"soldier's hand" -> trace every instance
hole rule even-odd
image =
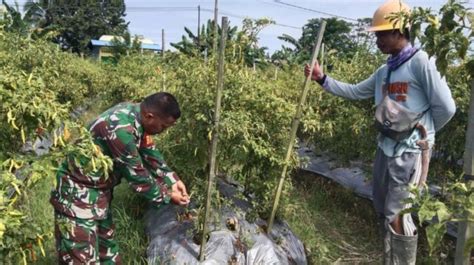
[[[184,206],[189,204],[190,200],[190,199],[185,186],[183,182],[182,181],[178,181],[172,185],[171,198],[171,200],[174,204]]]
[[[316,61],[314,65],[313,70],[311,74],[311,79],[315,81],[317,81],[321,80],[324,76],[324,74],[318,62]],[[304,72],[306,77],[310,75],[310,69],[311,71],[309,64],[306,64],[305,67]]]

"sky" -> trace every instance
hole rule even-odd
[[[334,15],[351,22],[359,18],[372,17],[375,9],[387,0],[218,0],[219,24],[222,16],[228,16],[231,26],[241,26],[242,20],[246,17],[256,19],[266,17],[275,21],[276,25],[269,25],[260,32],[258,45],[267,47],[269,54],[281,49],[282,45],[289,45],[278,39],[282,34],[287,34],[297,39],[301,36],[301,28],[312,18],[326,18]],[[139,35],[152,40],[161,46],[162,40],[162,29],[165,33],[165,49],[173,49],[169,44],[180,41],[185,32],[184,27],[188,27],[192,32],[197,33],[198,21],[198,6],[201,6],[201,25],[214,17],[214,8],[215,0],[124,0],[127,8],[125,20],[129,22],[129,30],[132,35]],[[447,0],[403,0],[412,7],[418,6],[428,8],[438,12],[440,8]],[[16,1],[22,6],[27,0],[5,0],[12,5]],[[464,0],[467,7],[474,8],[474,0]]]
[[[219,24],[222,16],[228,16],[231,26],[241,26],[241,22],[245,17],[256,18],[269,17],[278,23],[267,27],[259,34],[259,45],[268,47],[268,52],[272,53],[286,43],[276,38],[285,33],[298,39],[301,35],[301,28],[309,19],[330,17],[324,13],[342,17],[350,22],[358,18],[371,17],[375,11],[385,0],[218,0]],[[176,0],[172,1],[148,0],[125,0],[127,8],[127,15],[125,19],[130,22],[129,29],[132,34],[142,35],[160,45],[162,41],[162,28],[165,33],[165,49],[173,49],[168,43],[173,42],[179,42],[185,33],[184,27],[188,27],[196,34],[198,25],[198,4],[201,9],[201,23],[205,23],[209,19],[213,19],[213,13],[215,0]],[[427,8],[428,7],[437,12],[447,0],[405,0],[406,3],[412,7],[418,6]],[[474,8],[473,0],[468,0],[466,6]],[[297,8],[289,5],[302,7]]]

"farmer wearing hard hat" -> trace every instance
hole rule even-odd
[[[338,81],[323,73],[318,63],[314,65],[312,74],[309,65],[305,66],[305,74],[320,84],[327,91],[335,95],[350,99],[363,99],[374,97],[376,106],[375,124],[379,132],[378,143],[373,172],[373,199],[375,210],[384,228],[384,264],[415,264],[418,234],[414,223],[410,214],[400,214],[401,210],[411,207],[405,201],[410,196],[409,185],[423,185],[426,179],[430,155],[430,148],[434,145],[435,134],[451,119],[455,112],[455,104],[446,82],[437,70],[434,61],[428,57],[427,53],[414,47],[410,43],[409,29],[398,22],[390,21],[389,16],[401,12],[409,12],[410,8],[403,2],[396,0],[388,0],[377,9],[373,17],[372,26],[368,30],[375,33],[377,39],[376,43],[381,52],[389,55],[386,63],[379,68],[367,79],[357,84],[349,84]]]

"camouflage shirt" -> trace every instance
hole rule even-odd
[[[178,176],[168,167],[159,151],[155,149],[151,136],[145,133],[140,121],[140,104],[121,103],[104,112],[90,125],[89,129],[94,138],[94,142],[99,146],[104,154],[112,158],[114,163],[113,172],[109,172],[109,177],[105,178],[104,174],[84,174],[75,157],[69,156],[58,170],[56,188],[52,191],[51,202],[56,210],[72,217],[87,219],[105,219],[112,196],[113,187],[119,183],[122,177],[126,179],[133,190],[141,194],[153,204],[169,203],[168,188],[179,180]],[[87,158],[81,158],[79,164],[86,163]]]

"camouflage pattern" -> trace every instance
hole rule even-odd
[[[178,176],[167,166],[161,154],[155,147],[151,136],[146,134],[140,122],[140,104],[121,103],[101,114],[89,127],[95,143],[99,146],[102,152],[113,159],[114,166],[107,179],[102,172],[96,172],[85,174],[82,169],[89,161],[87,157],[75,157],[71,155],[61,164],[56,177],[56,187],[52,192],[50,201],[57,212],[56,217],[56,235],[59,256],[66,264],[71,263],[64,261],[72,259],[72,265],[76,257],[83,258],[92,264],[97,260],[96,253],[109,253],[104,255],[100,254],[101,260],[107,256],[118,257],[118,247],[113,238],[113,227],[110,206],[114,186],[118,185],[123,177],[125,178],[133,190],[141,194],[155,206],[159,206],[163,203],[169,203],[170,199],[168,192],[172,185],[179,180]],[[68,230],[60,229],[62,222],[76,229]],[[114,264],[112,258],[110,264]]]
[[[121,264],[121,259],[119,253],[118,243],[113,239],[114,231],[115,226],[112,221],[112,216],[109,214],[105,220],[91,220],[69,217],[56,211],[55,220],[55,233],[58,255],[58,264]]]

